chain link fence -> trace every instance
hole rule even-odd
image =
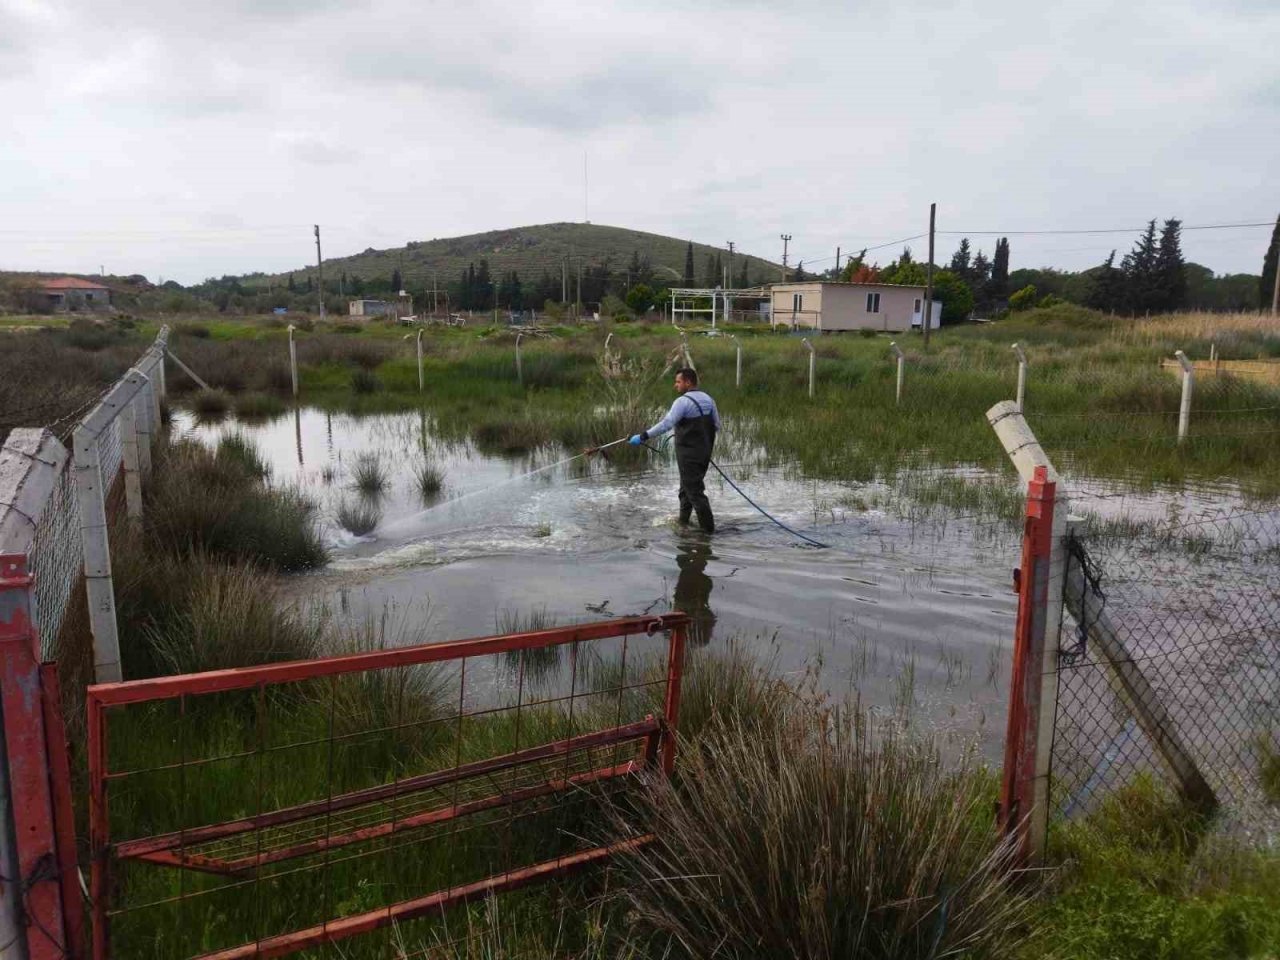
[[[1280,836],[1280,507],[1264,508],[1225,494],[1197,503],[1192,497],[1168,498],[1162,507],[1140,495],[1096,493],[1072,496],[1072,511],[1089,517],[1070,537],[1071,561],[1083,576],[1067,579],[1067,588],[1082,595],[1068,599],[1059,637],[1058,698],[1051,767],[1051,807],[1056,818],[1069,818],[1092,809],[1102,797],[1145,773],[1183,792],[1198,777],[1211,790],[1230,827],[1261,838]],[[1144,697],[1137,703],[1118,680],[1116,663],[1140,675]],[[1099,627],[1118,642],[1114,646],[1099,642]],[[1189,761],[1183,770],[1169,760],[1172,755]]]

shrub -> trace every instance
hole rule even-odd
[[[356,457],[352,473],[352,487],[368,496],[375,496],[385,491],[389,485],[389,478],[380,458],[376,454],[368,453],[362,453]]]
[[[1028,285],[1010,295],[1008,304],[1010,312],[1017,312],[1029,309],[1035,306],[1037,295],[1036,286]]]
[[[351,374],[350,381],[353,392],[364,395],[375,393],[382,389],[382,383],[374,373],[368,370],[358,369]]]
[[[657,838],[624,862],[625,896],[639,922],[653,930],[674,956],[738,958],[884,958],[967,955],[1010,955],[1026,905],[1007,877],[1008,849],[994,832],[987,784],[969,768],[946,770],[934,745],[885,727],[874,732],[858,714],[800,709],[779,729],[767,735],[740,723],[717,724],[682,758],[678,784],[656,779],[643,803],[645,825]]]
[[[192,406],[196,413],[204,417],[213,417],[220,416],[226,413],[230,406],[230,399],[227,393],[220,389],[201,389],[192,399]]]
[[[174,331],[175,335],[183,337],[189,337],[199,339],[208,339],[212,336],[209,328],[203,324],[189,323],[185,323],[177,325]]]
[[[366,536],[374,530],[381,521],[383,512],[379,506],[370,500],[362,498],[353,503],[343,498],[336,512],[336,519],[341,526],[355,536]]]
[[[235,414],[242,419],[262,419],[283,414],[287,409],[286,404],[278,398],[268,394],[260,393],[249,393],[238,398],[235,402]]]

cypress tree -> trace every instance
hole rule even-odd
[[[296,293],[296,286],[294,276],[290,274],[287,281],[287,288],[288,292],[292,293]]]
[[[1278,263],[1280,259],[1280,216],[1278,216],[1264,260],[1260,282],[1260,300],[1261,308],[1265,312],[1273,302],[1275,291],[1275,281]]]
[[[398,296],[400,292],[403,289],[401,272],[398,267],[393,270],[391,282],[393,296]]]
[[[1092,276],[1086,298],[1086,306],[1103,311],[1113,311],[1122,305],[1124,294],[1124,277],[1121,271],[1115,267],[1116,250],[1112,250],[1109,257]]]
[[[950,270],[963,279],[969,279],[971,253],[968,237],[961,239],[959,247],[950,262]]]
[[[1008,290],[1009,264],[1009,244],[1007,238],[1000,238],[996,244],[992,265],[990,282],[988,286],[988,294],[992,300],[1002,300],[1007,296]]]
[[[692,242],[690,240],[687,245],[683,279],[686,287],[692,286],[694,281],[694,259]]]
[[[1177,219],[1168,219],[1164,223],[1160,238],[1156,262],[1156,276],[1159,295],[1156,299],[1157,306],[1161,309],[1173,311],[1182,309],[1186,305],[1187,295],[1187,282],[1184,259],[1180,247],[1180,236],[1181,222]]]
[[[1155,222],[1153,218],[1132,251],[1125,255],[1121,267],[1124,277],[1124,305],[1128,312],[1134,315],[1159,309],[1160,293],[1156,269],[1158,246],[1155,234]]]

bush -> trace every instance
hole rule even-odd
[[[250,393],[235,399],[235,412],[238,417],[244,419],[261,419],[281,415],[287,411],[287,405],[277,397],[262,393]],[[288,375],[286,370],[286,380]]]
[[[192,398],[192,406],[196,413],[203,417],[216,417],[225,414],[230,407],[230,398],[226,392],[220,389],[202,389]]]
[[[364,395],[375,393],[382,389],[382,384],[378,377],[373,372],[363,369],[358,369],[351,374],[350,381],[353,392]]]
[[[1028,285],[1010,295],[1008,303],[1010,312],[1018,312],[1029,309],[1035,306],[1037,295],[1036,286]]]

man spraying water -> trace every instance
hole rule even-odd
[[[710,504],[705,492],[704,478],[712,457],[716,435],[722,426],[714,399],[698,388],[698,375],[694,369],[686,367],[676,372],[674,384],[678,397],[662,420],[647,430],[630,437],[629,444],[640,445],[647,440],[674,430],[674,442],[680,481],[679,498],[679,519],[682,524],[688,524],[692,514],[696,513],[699,525],[707,533],[714,532],[715,526]]]

